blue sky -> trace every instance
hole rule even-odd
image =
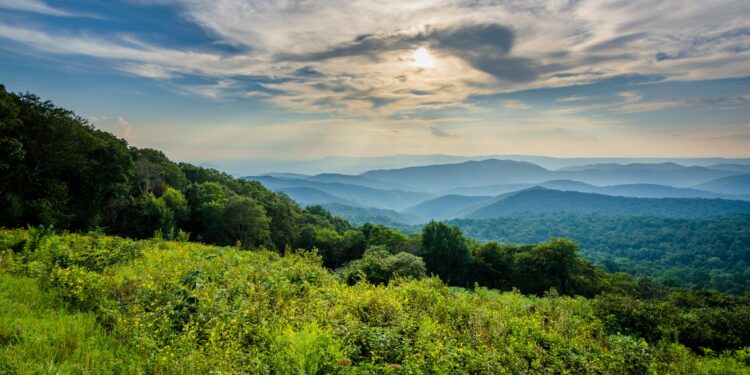
[[[214,161],[237,159],[313,159],[331,155],[362,156],[438,153],[460,155],[525,154],[557,156],[750,156],[750,1],[505,1],[429,0],[368,2],[359,0],[314,2],[309,1],[173,0],[80,1],[0,0],[0,80],[10,91],[30,91],[69,109],[138,146],[158,148],[177,160]]]

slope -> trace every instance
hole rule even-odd
[[[737,194],[750,195],[750,174],[744,174],[742,175],[738,175],[721,178],[698,185],[695,188],[723,194]]]
[[[646,215],[680,217],[691,217],[720,215],[738,213],[750,213],[750,202],[720,199],[666,198],[665,199],[618,197],[598,194],[551,190],[539,187],[535,187],[514,193],[510,193],[500,197],[496,201],[465,216],[469,218],[491,218],[522,212],[534,213],[557,212],[584,213],[596,213],[620,215]]]

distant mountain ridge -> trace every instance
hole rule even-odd
[[[532,163],[509,160],[488,159],[480,161],[471,161],[455,164],[447,164],[386,170],[377,170],[366,172],[360,175],[375,180],[405,185],[415,190],[432,192],[461,187],[471,187],[520,183],[535,184],[551,180],[572,180],[597,185],[611,185],[644,183],[684,187],[688,187],[720,178],[737,174],[737,172],[693,166],[683,166],[675,163],[649,164],[599,164],[560,170],[548,170]]]
[[[551,170],[580,165],[608,163],[628,164],[635,163],[657,163],[672,162],[683,165],[707,166],[724,164],[735,165],[750,165],[750,158],[674,158],[652,157],[635,158],[609,157],[578,157],[574,158],[508,154],[502,155],[476,155],[466,156],[439,154],[398,154],[384,156],[362,157],[332,156],[310,160],[247,159],[221,160],[192,160],[195,164],[204,165],[209,165],[213,168],[223,170],[236,176],[259,175],[280,171],[298,173],[309,175],[324,173],[338,173],[354,175],[359,174],[372,170],[394,169],[407,167],[459,163],[472,160],[477,161],[489,159],[503,159],[530,162]]]
[[[622,164],[616,163],[597,163],[552,170],[528,162],[509,160],[488,159],[477,161],[368,171],[359,175],[331,174],[310,175],[295,173],[275,173],[247,178],[259,181],[273,190],[283,192],[303,205],[319,204],[330,207],[344,217],[353,221],[371,220],[381,223],[393,224],[401,220],[404,224],[413,225],[416,221],[441,220],[502,215],[506,212],[592,212],[673,216],[698,216],[742,212],[750,197],[750,174],[741,174],[747,166],[736,163],[716,164],[716,168],[700,166],[685,166],[675,162]]]
[[[435,197],[431,194],[423,192],[407,191],[391,189],[387,190],[358,185],[335,182],[322,182],[309,179],[302,179],[280,178],[269,176],[249,176],[244,179],[254,180],[275,191],[288,191],[293,188],[303,188],[314,189],[347,201],[342,203],[355,206],[372,207],[386,209],[401,210],[420,202]],[[330,203],[329,201],[316,203]]]
[[[463,217],[469,214],[496,199],[495,197],[489,196],[472,196],[446,195],[423,202],[408,208],[403,212],[417,215],[427,220],[433,219],[444,220]]]
[[[750,194],[750,174],[730,176],[721,178],[698,185],[695,187],[697,188],[717,193],[726,194]]]
[[[488,159],[480,161],[471,161],[455,164],[446,164],[388,170],[375,170],[361,174],[361,176],[383,181],[398,182],[418,190],[429,191],[461,186],[478,186],[505,183],[527,183],[541,182],[549,178],[553,172],[532,163],[508,160]]]
[[[465,218],[480,219],[499,217],[517,213],[551,213],[558,212],[581,213],[597,213],[617,215],[639,215],[685,217],[711,216],[731,214],[743,214],[750,213],[750,202],[719,199],[679,198],[636,198],[611,196],[599,194],[552,190],[540,187],[536,187],[501,196],[493,202],[465,216]]]

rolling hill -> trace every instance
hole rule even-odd
[[[687,187],[736,174],[736,172],[712,169],[704,167],[693,166],[687,167],[672,163],[663,163],[654,165],[646,164],[612,165],[608,164],[591,166],[578,170],[562,170],[554,172],[558,177],[598,185],[611,185],[643,183],[665,185],[679,187]]]
[[[481,161],[471,161],[455,164],[434,165],[388,170],[376,170],[367,172],[361,175],[368,178],[394,183],[400,183],[408,186],[413,189],[421,191],[435,191],[464,186],[479,186],[514,183],[531,183],[540,182],[550,179],[552,172],[532,163],[507,160],[490,159]]]
[[[288,192],[292,188],[304,188],[317,190],[331,196],[339,198],[339,203],[355,206],[372,207],[386,209],[400,210],[417,204],[434,196],[428,193],[398,190],[375,189],[370,187],[336,182],[322,182],[305,179],[279,178],[268,176],[251,176],[244,179],[258,181],[271,190]],[[329,203],[334,201],[326,197],[325,201],[307,203],[311,204]]]
[[[536,213],[559,212],[582,213],[596,213],[618,215],[649,215],[656,216],[689,217],[709,216],[742,213],[750,213],[750,202],[742,201],[717,199],[675,198],[641,198],[619,197],[598,194],[551,190],[539,187],[535,187],[518,192],[506,194],[490,204],[476,210],[464,217],[478,219],[498,217],[516,213]]]
[[[450,195],[447,195],[423,202],[407,209],[403,212],[417,215],[427,220],[434,219],[439,220],[443,220],[461,217],[474,211],[493,201],[496,197],[486,196],[472,196]]]
[[[722,194],[739,194],[750,195],[750,174],[745,174],[741,175],[738,175],[721,178],[705,183],[696,186],[696,188]]]
[[[404,229],[405,226],[412,226],[421,224],[425,222],[423,218],[415,214],[385,209],[381,209],[369,207],[358,207],[335,202],[321,205],[333,214],[344,218],[353,224],[360,225],[367,223],[386,225],[395,229]]]
[[[281,188],[275,191],[283,193],[287,195],[297,203],[302,206],[306,206],[323,204],[336,203],[348,205],[357,205],[355,202],[332,195],[317,189],[305,187],[290,187],[286,188]]]
[[[677,187],[690,187],[717,179],[737,174],[737,172],[725,169],[714,169],[697,166],[684,166],[674,163],[648,164],[641,163],[627,164],[597,164],[566,168],[559,170],[549,170],[531,163],[508,160],[488,159],[480,161],[471,161],[455,164],[434,165],[387,170],[373,170],[360,175],[369,179],[400,184],[417,191],[442,192],[465,194],[459,190],[467,188],[521,184],[536,184],[553,180],[568,180],[588,184],[603,186],[629,184],[647,184]],[[482,191],[479,195],[486,195],[487,191]]]

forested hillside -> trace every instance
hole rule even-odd
[[[459,226],[469,237],[484,241],[499,241],[505,243],[535,243],[553,237],[567,237],[580,244],[582,255],[611,272],[627,272],[634,275],[648,275],[673,285],[713,289],[740,294],[750,290],[750,215],[696,218],[666,218],[662,217],[589,215],[553,213],[540,215],[524,214],[485,220],[455,220],[450,222]]]
[[[125,141],[93,128],[86,121],[31,94],[18,95],[8,93],[1,89],[0,94],[0,171],[3,177],[0,182],[0,225],[8,227],[44,225],[59,229],[84,230],[100,228],[108,233],[137,238],[153,237],[155,233],[167,239],[186,238],[222,245],[236,245],[246,249],[261,247],[282,251],[286,248],[309,247],[318,231],[343,232],[352,228],[350,224],[321,210],[304,210],[287,197],[267,190],[260,183],[238,179],[217,171],[171,161],[158,150],[130,148]]]
[[[464,218],[485,219],[520,213],[553,213],[557,212],[578,213],[595,213],[611,215],[644,215],[674,217],[688,217],[711,216],[731,214],[750,214],[750,202],[746,201],[716,199],[656,198],[642,198],[620,197],[597,194],[552,190],[540,187],[535,187],[513,193],[509,193],[499,197],[491,203],[463,216]]]

